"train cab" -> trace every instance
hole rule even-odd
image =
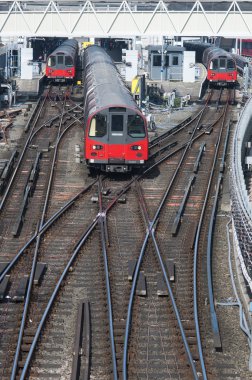
[[[135,168],[144,167],[148,157],[148,141],[147,122],[145,117],[137,105],[130,92],[114,64],[112,60],[104,50],[97,46],[91,46],[85,49],[84,56],[84,127],[85,131],[84,152],[84,156],[87,164],[90,169],[96,168],[108,172],[128,172]]]
[[[46,76],[47,78],[56,82],[63,82],[72,81],[76,74],[76,65],[78,50],[78,42],[75,40],[67,40],[61,44],[56,50],[48,56],[46,66]]]
[[[203,62],[207,68],[207,78],[211,84],[215,84],[217,86],[224,86],[228,85],[233,86],[237,81],[237,72],[236,63],[232,55],[219,48],[210,47],[205,50],[203,54]]]
[[[148,157],[148,146],[146,122],[144,116],[134,110],[124,107],[110,107],[96,113],[89,118],[87,125],[86,132],[85,156],[89,166],[98,167],[105,171],[115,171],[126,172],[131,170],[136,165],[140,166],[145,164]]]

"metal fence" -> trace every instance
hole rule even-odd
[[[232,215],[234,231],[234,239],[240,261],[243,274],[250,291],[252,295],[252,207],[246,187],[244,175],[243,164],[245,157],[245,147],[250,137],[252,129],[251,127],[252,119],[252,98],[250,98],[241,113],[234,136],[232,150],[232,161],[231,171],[232,175],[230,177],[232,208]]]

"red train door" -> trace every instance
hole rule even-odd
[[[125,142],[126,126],[126,114],[120,113],[110,113],[109,116],[109,125],[108,148],[108,158],[111,159],[124,160],[125,158],[125,146],[126,140]]]

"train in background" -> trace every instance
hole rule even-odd
[[[51,82],[69,83],[73,81],[76,75],[76,70],[78,58],[78,42],[74,39],[67,39],[58,47],[47,57],[45,73],[46,78]]]
[[[232,54],[220,48],[214,46],[210,44],[192,41],[184,41],[184,46],[187,50],[196,51],[196,61],[204,64],[207,70],[207,79],[209,82],[210,87],[235,87],[237,83],[237,76],[238,74],[237,69],[236,62]]]
[[[83,77],[84,89],[84,127],[85,131],[84,144],[84,157],[88,166],[90,171],[97,169],[107,172],[129,172],[134,168],[140,168],[144,166],[148,158],[148,143],[147,122],[145,117],[137,105],[112,60],[106,52],[100,47],[95,45],[87,47],[84,51],[83,63],[84,71]]]
[[[241,55],[249,58],[252,59],[252,39],[244,39],[240,40],[240,49],[239,51]]]
[[[237,68],[238,72],[242,75],[244,74],[245,68],[248,68],[250,63],[249,59],[246,57],[237,54],[233,54],[232,52],[232,57],[233,57],[236,63]]]
[[[246,57],[251,60],[252,58],[252,39],[243,39],[237,38],[239,39],[231,38],[217,37],[215,41],[215,46],[217,46],[231,53],[235,53],[235,51],[237,55],[240,55]]]

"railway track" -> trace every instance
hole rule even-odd
[[[205,283],[206,269],[195,276],[203,283],[193,284],[195,262],[206,262],[204,255],[207,224],[202,226],[200,251],[195,251],[197,231],[210,173],[215,167],[213,161],[214,154],[218,159],[222,156],[225,123],[219,126],[226,114],[228,105],[221,105],[221,97],[218,101],[220,112],[216,113],[216,107],[209,106],[210,97],[206,107],[196,116],[165,136],[151,142],[151,162],[145,172],[132,178],[128,176],[120,177],[107,176],[88,180],[87,187],[76,175],[77,169],[70,177],[70,182],[65,182],[66,174],[71,172],[71,162],[64,160],[66,150],[75,134],[72,128],[65,143],[59,149],[52,167],[56,168],[55,173],[45,169],[50,186],[40,189],[44,196],[36,192],[37,200],[41,198],[40,209],[29,232],[22,229],[17,245],[8,257],[6,247],[16,239],[10,237],[2,248],[6,258],[14,264],[3,271],[0,281],[7,278],[12,287],[7,287],[0,307],[3,323],[9,328],[1,343],[2,377],[13,379],[59,377],[62,373],[76,380],[81,374],[86,379],[92,378],[107,379],[156,378],[189,379],[206,378],[204,367],[210,377],[215,370],[215,362],[201,346],[201,334],[211,327],[208,321],[204,326],[202,319],[207,320],[209,313],[204,302],[207,290]],[[13,302],[18,290],[22,290],[17,281],[26,277],[28,290],[18,302]],[[59,110],[58,120],[62,120],[65,115],[71,120],[78,124],[79,117],[64,109]],[[214,173],[209,193],[211,200],[216,180]],[[203,288],[197,296],[198,303],[194,306],[196,287]],[[3,216],[8,208],[8,199],[3,206]],[[199,314],[199,326],[194,313],[195,307]],[[74,105],[66,108],[79,110],[79,106]],[[40,266],[41,276],[35,271]],[[207,207],[211,210],[211,201]]]

